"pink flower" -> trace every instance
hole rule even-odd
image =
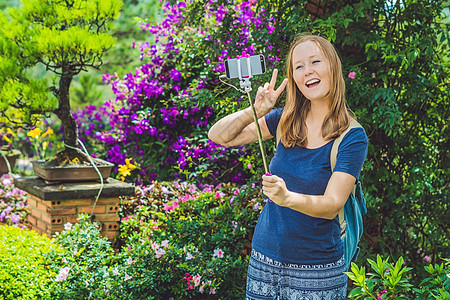
[[[165,240],[161,242],[161,246],[165,248],[168,248],[169,246],[169,240]]]
[[[72,224],[69,222],[67,222],[64,226],[64,230],[71,230],[72,228]]]
[[[127,259],[127,263],[131,265],[133,262],[133,261],[131,257],[130,257]]]
[[[426,255],[426,256],[423,257],[423,261],[428,262],[428,263],[431,262],[431,257],[430,257]]]
[[[119,275],[119,272],[117,267],[115,267],[112,271],[113,275]]]
[[[356,75],[356,73],[354,72],[350,72],[348,75],[349,78],[354,79]]]
[[[124,280],[126,281],[132,278],[132,276],[131,276],[126,273],[125,274]]]
[[[163,210],[167,212],[172,211],[174,211],[174,206],[172,205],[168,205],[170,204],[163,203]]]
[[[167,187],[162,186],[161,189],[161,191],[165,194],[169,194],[169,191]]]
[[[185,279],[187,282],[187,290],[193,289],[192,283],[191,282],[193,279],[192,275],[188,274],[190,273],[185,273],[185,277],[182,279]]]
[[[179,208],[179,203],[176,199],[174,202],[173,200],[173,204],[172,202],[174,209],[176,208]]]
[[[251,169],[252,167],[251,163],[248,163],[247,166],[248,169]]]
[[[198,274],[193,277],[194,286],[196,287],[200,285],[201,279],[202,276]]]
[[[192,254],[188,252],[186,255],[186,260],[190,260],[194,258]]]
[[[156,253],[155,257],[158,258],[162,257],[165,253],[166,255],[166,251],[164,249],[160,248],[156,251]]]
[[[216,288],[211,288],[209,295],[210,294],[216,294]]]
[[[159,249],[160,245],[158,243],[154,242],[151,243],[151,248],[156,251]]]
[[[381,291],[381,292],[377,294],[377,300],[381,300],[381,296],[388,291],[386,290],[385,290]]]
[[[65,268],[61,268],[59,273],[56,277],[56,281],[65,281],[67,279],[69,271],[70,271],[70,268],[68,267],[63,267]]]
[[[224,254],[223,250],[219,249],[221,248],[216,248],[214,251],[213,257],[222,258]]]
[[[236,229],[238,227],[238,223],[235,221],[231,221],[232,224],[234,229]]]

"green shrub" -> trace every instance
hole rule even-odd
[[[249,240],[262,207],[260,189],[254,185],[238,187],[230,185],[213,187],[208,185],[200,187],[192,184],[173,182],[155,182],[152,186],[141,189],[139,196],[122,199],[122,213],[121,236],[126,244],[121,254],[133,260],[128,274],[134,278],[129,280],[124,288],[146,296],[152,296],[162,299],[173,297],[177,299],[241,299],[245,296],[246,276],[250,246]]]
[[[47,286],[51,282],[51,278],[55,275],[52,271],[47,269],[44,264],[43,254],[47,253],[54,248],[50,240],[45,236],[40,236],[36,232],[12,226],[8,226],[0,225],[0,299],[51,299]]]
[[[121,239],[122,247],[116,255],[108,240],[100,236],[98,225],[89,221],[88,216],[80,216],[80,222],[74,225],[66,224],[66,230],[56,236],[54,242],[60,245],[60,249],[51,251],[46,256],[46,263],[53,273],[49,289],[53,299],[169,299],[238,299],[244,298],[250,245],[249,240],[262,206],[260,188],[255,186],[198,186],[184,182],[154,182],[152,186],[139,188],[136,196],[121,199]]]
[[[414,288],[409,282],[411,279],[411,275],[406,273],[412,269],[406,266],[402,257],[399,258],[395,264],[389,263],[389,258],[384,259],[379,255],[377,255],[377,262],[367,259],[374,273],[366,273],[365,266],[359,267],[354,263],[352,263],[351,272],[346,272],[356,287],[350,292],[348,297],[351,299],[439,299],[445,300],[450,298],[450,259],[444,259],[445,263],[430,265],[425,267],[428,277],[421,282],[418,288]]]
[[[107,298],[109,287],[114,279],[109,276],[115,258],[113,249],[110,242],[105,238],[100,235],[99,224],[91,222],[88,215],[80,215],[79,222],[73,225],[69,223],[65,224],[65,230],[60,234],[55,237],[54,242],[60,245],[60,249],[50,251],[46,256],[46,263],[56,276],[52,277],[52,284],[49,288],[51,292],[53,299],[115,299],[113,298]]]

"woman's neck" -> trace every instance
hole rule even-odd
[[[329,110],[328,105],[326,101],[316,102],[312,102],[311,100],[311,104],[310,109],[308,113],[306,122],[312,125],[313,124],[322,124],[325,117],[329,114]]]

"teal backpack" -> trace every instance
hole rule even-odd
[[[363,223],[362,216],[367,213],[366,202],[362,192],[360,180],[357,180],[351,194],[349,196],[344,206],[339,213],[339,220],[341,228],[341,238],[344,245],[344,252],[345,262],[348,270],[352,261],[355,262],[360,250],[358,244],[363,232]],[[353,121],[347,130],[340,135],[333,143],[333,144],[330,156],[330,160],[331,170],[333,171],[336,164],[338,148],[340,143],[345,135],[353,128],[363,127],[358,122]]]
[[[351,194],[349,196],[344,206],[339,213],[339,221],[341,228],[341,238],[344,245],[344,256],[347,269],[350,267],[350,262],[355,262],[360,250],[358,244],[363,232],[363,222],[362,218],[363,214],[367,213],[366,202],[362,192],[360,180],[357,180]],[[363,127],[358,122],[352,121],[348,129],[341,134],[333,143],[333,144],[330,156],[330,160],[331,170],[333,171],[336,164],[338,148],[340,143],[346,134],[353,128]],[[280,143],[281,132],[278,125],[276,136],[277,140],[276,145]]]

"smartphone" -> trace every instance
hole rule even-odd
[[[255,55],[249,57],[250,63],[251,74],[249,72],[246,59],[240,59],[241,75],[242,77],[246,77],[250,75],[256,75],[264,74],[266,70],[265,59],[263,55]],[[233,59],[229,59],[225,61],[226,76],[228,79],[239,78],[238,67],[238,59],[234,58]]]

